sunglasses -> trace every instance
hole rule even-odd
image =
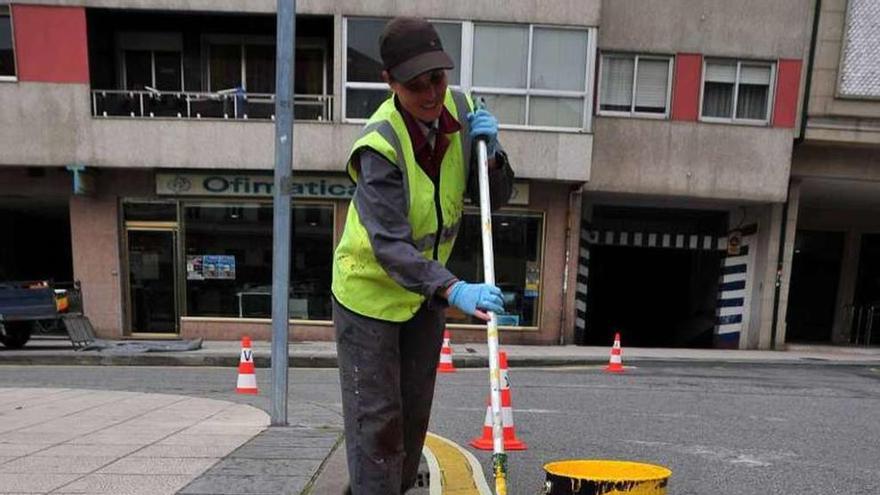
[[[417,78],[402,84],[408,91],[420,93],[427,90],[432,87],[436,88],[442,85],[446,80],[446,71],[441,69],[432,71]]]

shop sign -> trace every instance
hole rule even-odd
[[[264,174],[251,174],[247,175],[204,173],[157,173],[156,178],[156,191],[157,195],[178,196],[228,197],[242,197],[271,198],[274,189],[273,176]],[[308,175],[293,175],[291,183],[291,190],[293,198],[350,199],[354,196],[355,187],[348,177],[328,175],[324,176]],[[515,182],[509,205],[529,205],[529,184],[525,182]]]
[[[202,174],[180,173],[159,173],[156,177],[156,192],[160,195],[224,197],[249,197],[268,198],[272,196],[274,187],[272,175]],[[346,176],[293,176],[291,187],[293,197],[306,198],[333,198],[337,199],[352,198],[354,191],[354,186]]]

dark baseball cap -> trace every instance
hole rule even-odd
[[[406,82],[425,72],[437,69],[454,69],[454,63],[449,55],[443,49],[440,38],[433,26],[422,18],[401,16],[393,19],[387,23],[379,39],[381,55],[385,70],[389,72],[394,80],[401,82]]]

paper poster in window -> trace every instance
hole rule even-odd
[[[187,280],[204,280],[203,265],[203,256],[199,255],[187,255],[186,262]]]
[[[203,273],[204,279],[235,280],[235,257],[230,255],[203,255]]]
[[[540,270],[536,261],[528,261],[526,264],[526,278],[523,296],[533,298],[538,296],[540,280]]]

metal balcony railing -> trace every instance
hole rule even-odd
[[[168,92],[149,89],[145,90],[92,90],[92,114],[96,117],[209,119],[275,120],[275,94],[250,93],[234,90],[226,90],[215,92]],[[333,95],[317,95],[299,94],[294,96],[294,118],[298,120],[327,121],[332,119]]]

